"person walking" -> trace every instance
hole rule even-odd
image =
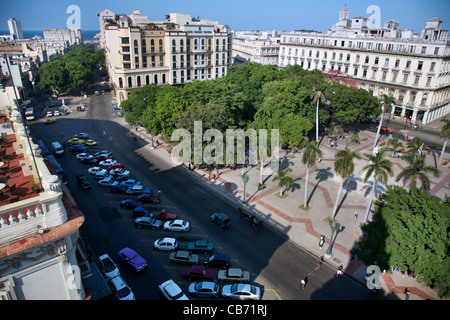
[[[322,234],[319,242],[319,247],[321,250],[323,246],[325,241],[325,236],[323,235]]]
[[[354,217],[354,222],[356,222],[358,218],[358,212],[355,212]]]
[[[337,270],[336,278],[337,277],[338,277],[343,274],[343,270],[342,272],[343,267],[344,266],[340,265]]]
[[[405,288],[404,292],[405,294],[405,298],[406,300],[410,300],[410,292],[408,288]]]
[[[323,256],[320,256],[318,260],[318,266],[316,267],[320,267],[323,262],[324,258],[323,260]]]

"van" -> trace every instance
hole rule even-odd
[[[58,142],[52,142],[51,147],[52,145],[52,152],[56,155],[60,156],[64,155],[64,150],[60,143]]]

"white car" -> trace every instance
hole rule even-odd
[[[159,289],[165,298],[169,300],[189,300],[187,296],[186,296],[178,285],[171,279],[170,279],[159,285]]]
[[[55,111],[54,112],[54,116],[60,116],[61,115],[59,111],[57,110]]]
[[[89,136],[87,133],[82,132],[80,133],[79,133],[75,135],[74,136],[74,137],[82,139],[86,139],[90,137]]]
[[[119,184],[119,182],[115,181],[113,176],[108,176],[108,177],[103,179],[99,181],[98,182],[99,186],[112,188],[114,186]]]
[[[217,298],[219,295],[220,290],[218,284],[214,282],[206,281],[203,281],[199,282],[194,282],[189,285],[188,290],[188,294],[202,297]]]
[[[120,276],[118,276],[110,280],[109,284],[111,288],[111,289],[117,298],[117,299],[122,300],[135,300],[135,297],[131,289]]]
[[[107,279],[111,279],[116,277],[120,275],[120,272],[117,266],[113,261],[108,254],[102,254],[98,259],[98,264],[100,268],[104,275]]]
[[[155,249],[166,251],[171,251],[175,250],[178,246],[178,243],[176,239],[174,238],[168,237],[164,237],[166,238],[159,239],[154,242],[154,245],[153,245]]]
[[[117,168],[119,169],[113,169],[109,172],[111,175],[120,177],[121,176],[130,175],[130,171],[123,169]]]
[[[96,175],[97,173],[102,171],[102,170],[106,171],[105,169],[98,167],[92,167],[88,169],[88,173],[92,175]]]
[[[224,298],[242,300],[261,300],[261,291],[259,287],[249,284],[236,283],[231,285],[226,285],[222,287],[222,295]]]
[[[182,231],[186,232],[190,230],[189,222],[180,219],[176,219],[176,220],[167,221],[164,225],[164,230],[175,231]]]
[[[53,112],[52,111],[48,111],[46,115],[48,117],[52,117],[53,116]]]
[[[117,163],[117,160],[111,159],[107,159],[102,161],[98,164],[102,167],[109,167]]]
[[[84,160],[93,159],[94,157],[94,156],[87,153],[80,153],[76,155],[76,159],[80,160]]]

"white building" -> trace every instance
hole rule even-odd
[[[281,42],[278,66],[283,67],[292,64],[298,64],[308,70],[319,69],[324,72],[337,71],[354,78],[362,88],[373,91],[374,95],[380,97],[384,94],[392,96],[396,99],[396,105],[393,113],[395,117],[405,118],[425,124],[450,112],[450,45],[447,30],[442,30],[442,21],[436,18],[427,21],[421,35],[415,34],[410,30],[399,30],[398,22],[391,20],[385,23],[383,27],[375,29],[368,28],[368,19],[361,17],[349,19],[349,10],[345,7],[340,13],[339,20],[326,34],[315,32],[282,32],[281,37]]]
[[[278,60],[280,44],[280,39],[276,31],[268,32],[258,32],[234,31],[232,48],[233,64],[239,64],[245,62],[252,62],[277,66],[278,64]]]
[[[142,21],[135,26],[130,17],[121,16],[115,25],[106,25],[105,30],[105,49],[107,66],[111,82],[119,102],[127,99],[128,95],[132,90],[149,84],[166,85],[180,85],[190,81],[213,79],[225,76],[228,67],[231,63],[231,34],[228,27],[220,25],[215,21],[192,19],[189,15],[179,14],[169,14],[164,21]]]
[[[9,20],[8,18],[8,25],[11,37],[14,39],[23,39],[23,34],[21,25],[20,21],[19,21],[14,18],[10,18]]]
[[[76,45],[83,44],[83,38],[81,33],[81,29],[71,29],[63,28],[59,29],[55,28],[51,29],[43,30],[44,40],[47,42],[55,42],[68,43],[69,47]]]

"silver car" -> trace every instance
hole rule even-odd
[[[206,297],[211,298],[209,297],[217,298],[219,295],[220,288],[218,284],[213,282],[207,281],[202,281],[200,282],[195,282],[190,284],[188,290],[189,294],[201,297]]]
[[[222,287],[222,296],[227,299],[246,300],[261,300],[261,291],[259,287],[253,285],[247,284],[236,283],[231,285],[226,285]]]

